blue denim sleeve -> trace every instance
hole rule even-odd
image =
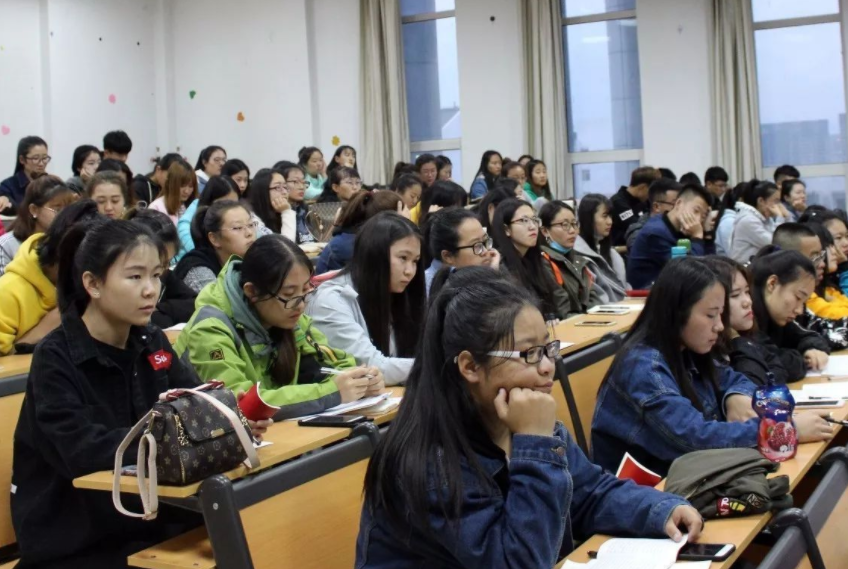
[[[472,184],[470,190],[470,195],[471,199],[475,199],[479,198],[483,196],[488,192],[488,188],[486,184],[485,179],[481,178],[476,178]]]
[[[569,476],[566,465],[566,443],[560,438],[524,435],[514,435],[509,470],[509,491],[505,500],[501,494],[490,489],[467,485],[463,490],[463,511],[458,533],[446,519],[440,505],[435,500],[431,509],[431,526],[443,545],[455,556],[460,565],[469,569],[489,569],[493,567],[516,569],[533,569],[553,567],[557,560],[560,546],[565,530],[565,522],[571,497]]]
[[[621,480],[589,461],[580,448],[569,440],[567,457],[574,488],[571,509],[572,520],[575,533],[580,537],[588,537],[596,533],[650,537],[660,537],[665,535],[665,524],[676,507],[689,504],[686,500],[674,495],[636,484],[630,480]]]
[[[720,388],[723,394],[722,403],[722,407],[726,416],[725,404],[728,397],[734,394],[740,394],[752,397],[757,387],[744,375],[736,371],[729,366],[719,366],[720,377],[719,380]]]

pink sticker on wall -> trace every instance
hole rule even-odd
[[[115,104],[117,99],[115,94],[110,94],[108,98],[109,103],[114,104]]]
[[[5,136],[5,135],[9,135],[11,131],[10,127],[6,126],[7,125],[2,125],[0,128],[0,133]]]

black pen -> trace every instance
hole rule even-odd
[[[835,419],[834,418],[830,416],[823,417],[827,422],[835,424],[838,424],[842,426],[848,427],[848,421],[841,420]]]

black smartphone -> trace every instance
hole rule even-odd
[[[368,420],[365,416],[351,415],[337,415],[333,416],[317,416],[299,420],[297,424],[301,426],[320,427],[350,428],[360,423],[366,422]]]
[[[615,321],[592,321],[586,320],[588,321],[584,321],[573,324],[579,327],[583,326],[584,327],[603,327],[615,325]]]
[[[796,407],[806,407],[829,406],[837,406],[840,401],[835,399],[824,399],[820,400],[816,400],[797,402],[795,404]]]
[[[731,544],[688,543],[679,551],[678,558],[679,561],[725,561],[735,550],[735,545]]]

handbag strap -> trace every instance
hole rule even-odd
[[[246,464],[247,468],[256,468],[260,464],[258,455],[251,439],[237,414],[227,406],[215,398],[207,394],[200,391],[190,390],[195,395],[200,397],[205,400],[222,413],[229,421],[233,427],[236,434],[247,455]]]
[[[120,487],[121,472],[123,465],[123,456],[126,450],[142,430],[154,418],[154,412],[150,411],[135,424],[120,444],[115,455],[112,492],[113,504],[118,512],[130,517],[148,520],[155,519],[158,512],[158,495],[156,489],[157,478],[156,463],[156,445],[154,437],[149,433],[144,434],[139,444],[137,459],[137,481],[143,508],[143,514],[131,512],[122,506]],[[146,477],[145,466],[150,470],[150,479]],[[146,461],[147,448],[151,449]]]

